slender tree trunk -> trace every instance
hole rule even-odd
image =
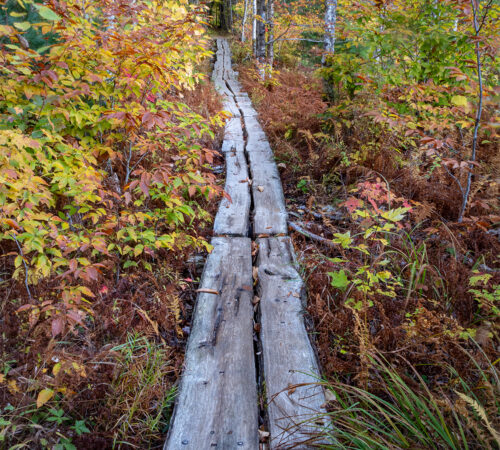
[[[246,38],[245,28],[247,20],[248,10],[248,4],[249,0],[244,0],[244,10],[242,24],[241,41],[244,42],[245,42]]]
[[[268,35],[267,53],[268,61],[271,70],[272,70],[274,61],[274,0],[268,0],[267,13]]]
[[[256,47],[257,49],[257,17],[256,19],[257,13],[257,0],[252,0],[253,21],[252,22],[252,38],[253,52],[254,56],[255,56],[257,52]]]
[[[265,22],[266,12],[266,0],[257,0],[257,14],[259,18],[257,21],[257,30],[256,55],[255,55],[259,62],[263,63],[266,56],[266,26]]]
[[[477,154],[477,147],[478,133],[482,116],[483,100],[483,84],[482,73],[481,50],[479,44],[479,38],[480,27],[478,20],[480,0],[471,0],[472,11],[473,15],[473,23],[475,34],[475,47],[476,63],[478,79],[478,104],[473,135],[472,150],[470,161],[475,163]],[[473,173],[472,174],[473,164],[470,164],[469,171],[467,178],[467,183],[460,213],[458,218],[458,222],[462,222],[470,195]]]
[[[229,0],[229,30],[232,30],[233,24],[233,7],[232,0]]]
[[[325,0],[326,11],[325,12],[325,35],[324,39],[325,49],[325,54],[322,59],[323,64],[325,63],[327,54],[334,54],[335,35],[335,31],[337,11],[337,0]]]

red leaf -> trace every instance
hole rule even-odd
[[[59,316],[52,320],[51,327],[52,333],[52,337],[55,337],[62,333],[64,329],[64,319],[60,316]]]
[[[98,270],[91,266],[89,266],[86,268],[86,272],[89,277],[93,280],[98,280]]]
[[[363,203],[361,200],[354,197],[350,197],[349,199],[342,204],[340,205],[346,207],[350,213],[354,212],[355,210],[363,205]]]

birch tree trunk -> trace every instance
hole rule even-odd
[[[244,10],[242,24],[241,41],[244,42],[245,42],[246,38],[245,28],[247,20],[248,10],[248,4],[249,0],[244,0]]]
[[[254,56],[255,56],[257,52],[256,48],[257,44],[257,18],[256,20],[257,12],[257,0],[252,0],[252,9],[253,13],[252,28],[252,36],[253,52]]]
[[[335,30],[337,11],[337,0],[325,0],[326,11],[325,12],[325,35],[324,39],[325,49],[325,54],[322,59],[322,63],[325,64],[327,54],[334,54],[335,34]]]
[[[268,0],[267,13],[268,35],[267,51],[268,63],[272,71],[274,60],[274,0]]]

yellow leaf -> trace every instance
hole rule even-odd
[[[458,106],[462,106],[466,107],[468,104],[467,98],[463,96],[457,95],[453,96],[452,95],[451,101],[454,105]]]
[[[5,376],[2,374],[0,374],[0,383],[3,383],[5,379]]]
[[[60,362],[55,364],[52,370],[52,372],[54,376],[58,376],[57,375],[61,369],[61,365],[62,366]]]
[[[91,290],[86,287],[82,286],[80,287],[79,288],[80,292],[85,295],[89,297],[95,297],[95,296]]]
[[[9,391],[13,394],[15,393],[19,393],[20,391],[19,386],[18,388],[16,380],[10,380],[8,383],[8,387]]]
[[[49,401],[53,396],[55,392],[51,389],[46,388],[41,391],[40,392],[37,398],[36,404],[38,409],[39,408]]]

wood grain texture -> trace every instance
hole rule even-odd
[[[275,235],[287,233],[287,215],[284,196],[281,182],[278,170],[271,153],[266,152],[248,151],[252,181],[252,194],[254,203],[253,220],[253,232],[255,236],[264,235]]]
[[[317,361],[305,327],[304,318],[304,285],[294,266],[293,251],[289,237],[257,239],[259,250],[258,259],[258,291],[260,299],[262,356],[268,406],[269,427],[272,449],[310,448],[319,427],[328,425],[324,418],[318,416],[324,413],[325,396],[322,387],[318,386],[319,372]]]
[[[226,177],[225,192],[230,196],[231,200],[224,198],[221,202],[214,223],[214,235],[248,236],[251,204],[248,169],[244,153],[233,150],[225,153],[226,165]]]
[[[213,448],[222,449],[258,449],[258,411],[253,342],[252,269],[251,240],[247,238],[214,238],[212,242],[214,249],[207,261],[202,278],[201,289],[215,289],[219,294],[200,293],[197,300],[192,329],[188,344],[183,376],[171,426],[164,449],[169,450],[189,449],[196,450]]]
[[[230,119],[226,122],[224,134],[224,139],[236,141],[243,141],[243,133],[242,126],[240,118],[235,117]]]

